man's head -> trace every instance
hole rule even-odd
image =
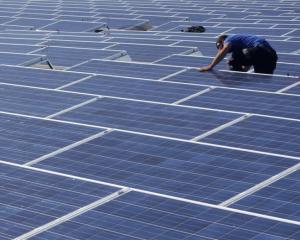
[[[216,46],[218,50],[220,50],[224,47],[224,43],[225,39],[229,36],[225,35],[221,35],[217,38],[216,42]]]

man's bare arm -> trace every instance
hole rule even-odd
[[[226,44],[217,54],[211,63],[211,64],[208,65],[199,69],[199,71],[203,72],[205,71],[209,71],[213,69],[214,67],[215,66],[223,59],[230,50],[230,45]]]

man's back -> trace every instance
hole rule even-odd
[[[246,48],[251,48],[255,47],[259,45],[269,46],[269,45],[265,39],[257,36],[251,35],[236,34],[228,37],[225,39],[224,44],[226,44],[230,45],[230,52],[239,51]]]

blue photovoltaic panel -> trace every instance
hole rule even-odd
[[[56,13],[59,15],[71,15],[84,17],[88,17],[92,16],[91,17],[95,16],[95,13],[93,12],[88,12],[86,8],[85,10],[85,12],[82,8],[81,11],[77,11],[76,9],[70,9],[68,10],[61,10]],[[66,24],[69,28],[70,21],[67,25],[64,21],[65,26],[64,24],[64,27],[68,29],[66,26]],[[91,28],[85,28],[84,31],[86,31]],[[94,23],[89,23],[90,25],[92,24],[96,24]],[[62,31],[66,31],[65,28],[64,30],[60,30]],[[75,23],[72,24],[76,25],[76,21]],[[80,23],[79,21],[79,25],[80,27]],[[62,23],[60,22],[59,22],[60,24]]]
[[[137,38],[142,39],[140,38],[154,40],[156,39],[159,40],[165,39],[165,37],[158,34],[154,35],[153,32],[149,32],[145,31],[145,32],[136,31],[134,32],[129,30],[122,32],[124,31],[119,31],[115,30],[115,32],[113,29],[108,32],[109,34],[105,37],[109,38],[113,37],[130,38]]]
[[[38,39],[46,37],[48,33],[37,31],[20,30],[16,31],[17,30],[11,30],[13,31],[5,30],[7,31],[0,32],[0,37],[12,38],[25,39]]]
[[[73,71],[83,72],[103,74],[114,75],[128,77],[144,78],[148,79],[159,80],[159,79],[183,70],[183,68],[179,67],[166,66],[154,65],[141,64],[126,62],[107,61],[95,60],[90,61],[69,69]]]
[[[284,170],[294,165],[298,161],[239,151],[165,139],[119,132],[113,132],[96,139],[34,165],[37,167],[84,177],[157,192],[217,204],[222,202]]]
[[[296,94],[300,95],[300,84],[292,88],[287,91],[284,92],[286,93]]]
[[[288,53],[292,53],[299,50],[300,49],[299,42],[295,41],[274,41],[270,40],[269,42],[274,49],[278,52],[283,53],[283,52]]]
[[[246,91],[227,89],[220,89],[218,88],[206,93],[188,100],[182,103],[183,105],[187,105],[218,109],[241,112],[260,114],[290,118],[300,119],[300,96],[293,96],[258,92]]]
[[[100,43],[105,39],[102,34],[98,35],[93,34],[91,37],[91,35],[81,34],[80,32],[80,35],[76,34],[77,35],[68,35],[67,32],[62,32],[64,33],[54,34],[54,33],[50,35],[47,39],[51,40],[74,41],[74,42],[79,41],[94,41]]]
[[[19,17],[14,20],[9,22],[9,24],[14,25],[26,26],[30,26],[34,28],[39,28],[55,22],[55,20],[44,19],[40,18],[25,18]]]
[[[58,15],[56,19],[57,20],[70,21],[74,21],[78,22],[76,21],[89,22],[95,22],[99,20],[100,20],[99,17],[82,16],[74,15]]]
[[[299,157],[300,151],[300,143],[299,139],[300,133],[300,125],[299,121],[294,121],[272,118],[268,118],[256,116],[253,116],[243,121],[235,124],[221,131],[202,139],[202,141],[236,147],[243,148],[288,155]]]
[[[33,160],[42,156],[50,153],[86,138],[104,130],[98,129],[83,127],[67,124],[20,117],[5,115],[0,115],[1,141],[1,160],[22,164]]]
[[[41,62],[43,60],[45,60],[45,55],[33,54],[12,53],[4,52],[0,52],[0,64],[17,65],[21,65],[26,66]]]
[[[281,179],[274,183],[253,194],[248,196],[232,205],[230,206],[234,208],[244,209],[249,211],[254,212],[270,215],[287,219],[298,221],[300,220],[300,191],[299,187],[300,181],[300,171],[297,171],[282,179]]]
[[[41,48],[41,46],[26,45],[20,44],[6,44],[2,43],[4,44],[0,44],[0,52],[4,52],[19,53],[29,53],[33,51],[37,50]]]
[[[68,93],[64,93],[60,92],[20,87],[5,85],[0,85],[0,111],[4,111],[9,112],[23,114],[45,117],[53,114],[58,112],[89,100],[94,97]]]
[[[298,37],[300,37],[300,30],[299,29],[295,29],[295,31],[293,31],[287,34],[287,36]]]
[[[199,52],[204,56],[214,56],[217,54],[217,50],[214,42],[196,41],[192,39],[190,40],[177,41],[179,42],[173,45],[176,46],[182,46],[197,47]]]
[[[140,80],[135,79],[109,76],[95,76],[84,81],[70,86],[63,90],[73,91],[101,95],[112,96],[135,99],[154,101],[161,102],[172,103],[178,100],[186,97],[196,93],[202,90],[206,89],[206,87],[186,85],[156,81],[152,81]]]
[[[110,187],[93,183],[89,183],[73,179],[25,169],[1,164],[0,177],[1,196],[0,199],[0,239],[12,239],[54,220],[59,218],[86,205],[98,200],[118,190],[117,188]]]
[[[112,44],[119,43],[129,43],[144,44],[163,45],[167,45],[176,43],[176,41],[174,40],[156,39],[152,39],[152,37],[146,38],[139,38],[139,36],[128,36],[126,37],[115,37],[109,38],[109,39],[105,41]]]
[[[152,26],[158,26],[163,24],[167,22],[174,21],[183,21],[187,19],[186,17],[179,17],[165,16],[163,15],[159,16],[143,14],[141,12],[141,14],[138,18],[142,19],[146,19],[149,20]]]
[[[244,28],[239,27],[235,28],[226,32],[226,34],[243,34],[260,35],[265,35],[263,36],[270,35],[275,35],[273,36],[283,35],[291,31],[293,29],[287,29],[289,28],[284,29],[280,29],[262,28]]]
[[[225,22],[225,23],[221,21],[219,21],[218,27],[233,27],[231,28],[238,27],[247,27],[251,28],[255,27],[262,28],[270,28],[275,25],[273,24],[275,23],[253,23],[253,21],[249,23],[241,22],[232,20],[232,22]],[[232,17],[231,15],[230,17]]]
[[[211,18],[219,17],[223,17],[225,15],[223,14],[215,14],[207,13],[209,14],[193,13],[185,12],[183,13],[176,13],[176,15],[188,18],[189,21],[197,21],[202,23],[210,19]],[[220,33],[229,29],[221,30],[220,28],[220,31],[217,32]],[[190,8],[192,8],[191,6]],[[202,6],[203,8],[203,5]]]
[[[202,85],[215,86],[235,88],[239,88],[270,91],[277,91],[291,85],[299,81],[297,78],[279,76],[265,75],[247,74],[235,72],[224,72],[216,71],[201,73],[195,70],[188,70],[188,71],[181,73],[166,79],[166,81],[172,81],[177,82],[197,84]]]
[[[225,31],[227,31],[231,29],[232,28],[225,27],[227,28],[223,27],[208,27],[206,28],[205,29],[205,34],[212,34],[212,36],[216,35],[216,36],[221,33]],[[184,26],[179,26],[175,28],[170,30],[169,32],[181,32],[181,31],[183,27]],[[194,35],[196,34],[194,33],[190,33]],[[203,25],[202,23],[201,25]]]
[[[55,46],[68,47],[79,48],[102,49],[110,46],[114,44],[110,43],[107,43],[96,41],[95,42],[96,38],[94,41],[87,41],[81,40],[83,41],[65,40],[49,40],[47,41],[42,43],[43,45],[50,46]],[[0,40],[1,42],[1,38]]]
[[[278,62],[294,63],[295,63],[299,64],[300,62],[300,54],[280,54],[279,52],[278,57]],[[299,72],[300,74],[300,71]]]
[[[45,15],[52,14],[56,14],[57,12],[57,11],[49,9],[49,6],[45,7],[48,9],[43,8],[45,9],[41,9],[40,7],[37,9],[32,8],[32,6],[30,9],[30,6],[27,10],[26,8],[21,10],[20,13],[38,14],[47,14]]]
[[[238,21],[240,23],[247,23],[251,24],[252,23],[253,25],[253,20],[249,19],[245,19],[237,18],[239,19],[233,18],[224,18],[226,17],[218,18],[213,18],[215,17],[211,18],[205,21],[206,22],[224,23],[228,23],[226,22],[232,23]]]
[[[123,43],[125,44],[118,44],[114,46],[108,48],[106,49],[121,50],[126,50],[129,55],[133,61],[149,62],[153,62],[166,57],[172,54],[178,54],[182,53],[182,54],[195,52],[194,51],[197,49],[188,47],[160,46],[142,44],[140,45],[134,44],[127,44]]]
[[[154,31],[172,31],[174,28],[177,32],[178,30],[178,25],[180,28],[180,30],[184,30],[191,26],[196,25],[204,25],[204,27],[211,27],[216,25],[216,23],[210,23],[206,22],[204,23],[200,22],[196,22],[178,21],[172,21],[165,24],[159,26],[152,29]]]
[[[207,131],[211,130],[232,120],[241,116],[238,114],[196,109],[185,108],[176,106],[164,105],[135,101],[122,100],[116,99],[102,98],[102,99],[58,116],[58,119],[67,120],[83,123],[113,128],[117,128],[148,133],[180,138],[189,139],[197,136]]]
[[[156,62],[156,63],[160,64],[164,64],[178,66],[191,67],[195,67],[199,68],[207,65],[211,63],[213,59],[213,57],[201,56],[194,56],[176,55],[175,54],[168,57]],[[225,60],[216,65],[214,69],[228,69],[226,62],[226,60]],[[201,54],[201,48],[199,51],[200,51]]]
[[[38,87],[53,88],[53,89],[70,83],[77,80],[78,80],[86,77],[90,75],[80,73],[61,71],[46,70],[34,68],[30,68],[10,66],[0,66],[0,82],[3,83],[16,84],[21,85]]]
[[[2,37],[0,33],[0,43],[3,44],[1,43],[10,44],[18,44],[35,45],[39,45],[45,40],[39,39],[41,40],[37,39],[32,39],[20,38],[6,37]]]
[[[81,48],[63,47],[59,47],[51,46],[40,50],[35,53],[46,55],[48,60],[55,66],[61,66],[70,67],[77,64],[87,61],[94,58],[102,59],[109,58],[114,58],[114,59],[119,57],[122,55],[122,51],[107,50],[87,49]]]
[[[29,18],[33,19],[31,18],[46,19],[52,19],[57,18],[57,15],[53,14],[47,14],[31,13],[20,13],[22,14],[18,14],[17,17],[20,18]]]
[[[139,26],[142,30],[148,24],[150,24],[148,19],[130,19],[130,16],[122,16],[114,18],[113,17],[105,18],[98,20],[102,22],[103,22],[107,23],[106,24],[109,28],[118,29],[135,29],[139,30]]]
[[[105,25],[104,23],[97,22],[99,23],[93,22],[74,21],[70,21],[62,20],[57,22],[41,28],[41,30],[54,31],[76,32],[84,32],[89,31],[99,28],[106,26]],[[74,14],[77,15],[79,14]]]
[[[299,77],[300,75],[300,64],[298,63],[295,64],[291,63],[277,63],[277,67],[275,71],[275,74],[290,76],[294,76]]]
[[[251,239],[255,240],[264,239],[275,239],[279,240],[288,239],[298,239],[300,228],[296,225],[267,219],[215,208],[182,202],[157,196],[148,195],[143,193],[131,192],[119,198],[98,207],[47,231],[33,238],[35,240],[46,239],[43,237],[61,235],[62,237],[57,239],[66,239],[70,238],[91,240],[96,239],[100,236],[104,239],[148,239],[159,240],[183,239],[187,240],[234,239]]]

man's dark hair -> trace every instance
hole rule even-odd
[[[228,36],[229,35],[220,35],[217,39],[216,43],[217,42],[224,41]]]

